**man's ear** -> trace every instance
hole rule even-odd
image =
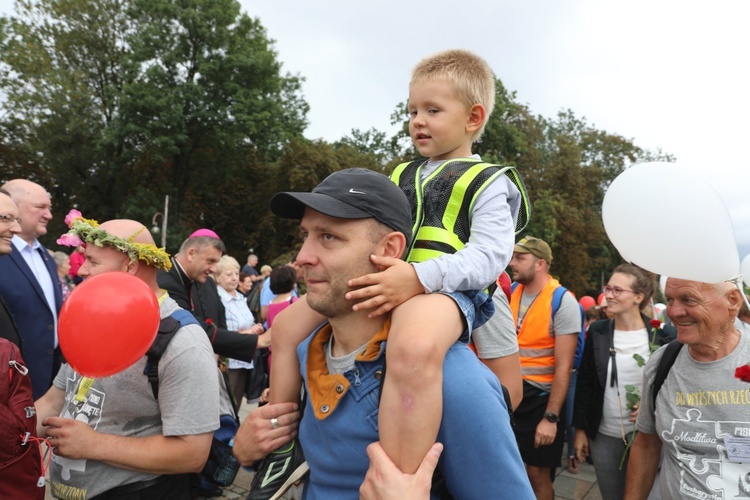
[[[129,260],[126,267],[126,271],[127,273],[132,275],[136,275],[137,272],[140,264],[140,260]]]
[[[732,317],[736,318],[743,303],[743,299],[740,291],[735,287],[727,293],[727,298],[729,305],[729,311]]]
[[[402,257],[406,249],[406,239],[402,232],[393,231],[384,236],[381,242],[382,256],[397,258],[398,259]]]
[[[466,131],[473,134],[475,132],[480,129],[485,122],[486,118],[486,110],[482,104],[476,103],[469,108],[469,114],[466,125]]]

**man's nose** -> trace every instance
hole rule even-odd
[[[297,256],[296,263],[300,268],[305,265],[311,265],[315,259],[313,249],[310,240],[306,240],[303,244]]]
[[[684,307],[674,303],[667,306],[666,311],[667,316],[672,319],[682,316],[684,313]]]

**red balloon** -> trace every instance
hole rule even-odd
[[[125,370],[143,357],[155,339],[160,321],[160,313],[158,301],[154,293],[146,283],[132,275],[121,272],[108,272],[85,280],[75,288],[63,305],[59,315],[58,330],[59,345],[66,360],[76,372],[91,378],[106,377]]]
[[[605,300],[605,295],[606,294],[602,293],[598,296],[597,303],[597,305],[602,305],[602,304]]]
[[[596,301],[593,297],[589,296],[583,296],[579,301],[579,303],[585,311],[586,310],[597,305]]]

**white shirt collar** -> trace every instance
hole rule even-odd
[[[23,252],[26,248],[30,248],[31,251],[35,250],[41,247],[41,245],[38,240],[34,240],[31,245],[29,244],[19,236],[17,234],[12,236],[12,242],[16,248],[19,252]]]

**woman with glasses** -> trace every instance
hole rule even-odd
[[[637,412],[636,393],[640,396],[642,385],[642,366],[654,350],[675,338],[676,332],[673,327],[655,323],[641,312],[650,301],[655,289],[655,280],[643,270],[633,264],[623,264],[616,268],[603,290],[610,319],[593,322],[589,328],[579,372],[575,399],[573,425],[576,429],[575,448],[578,460],[583,461],[590,455],[593,461],[602,499],[622,499],[624,494],[627,462],[626,449],[634,435]]]

